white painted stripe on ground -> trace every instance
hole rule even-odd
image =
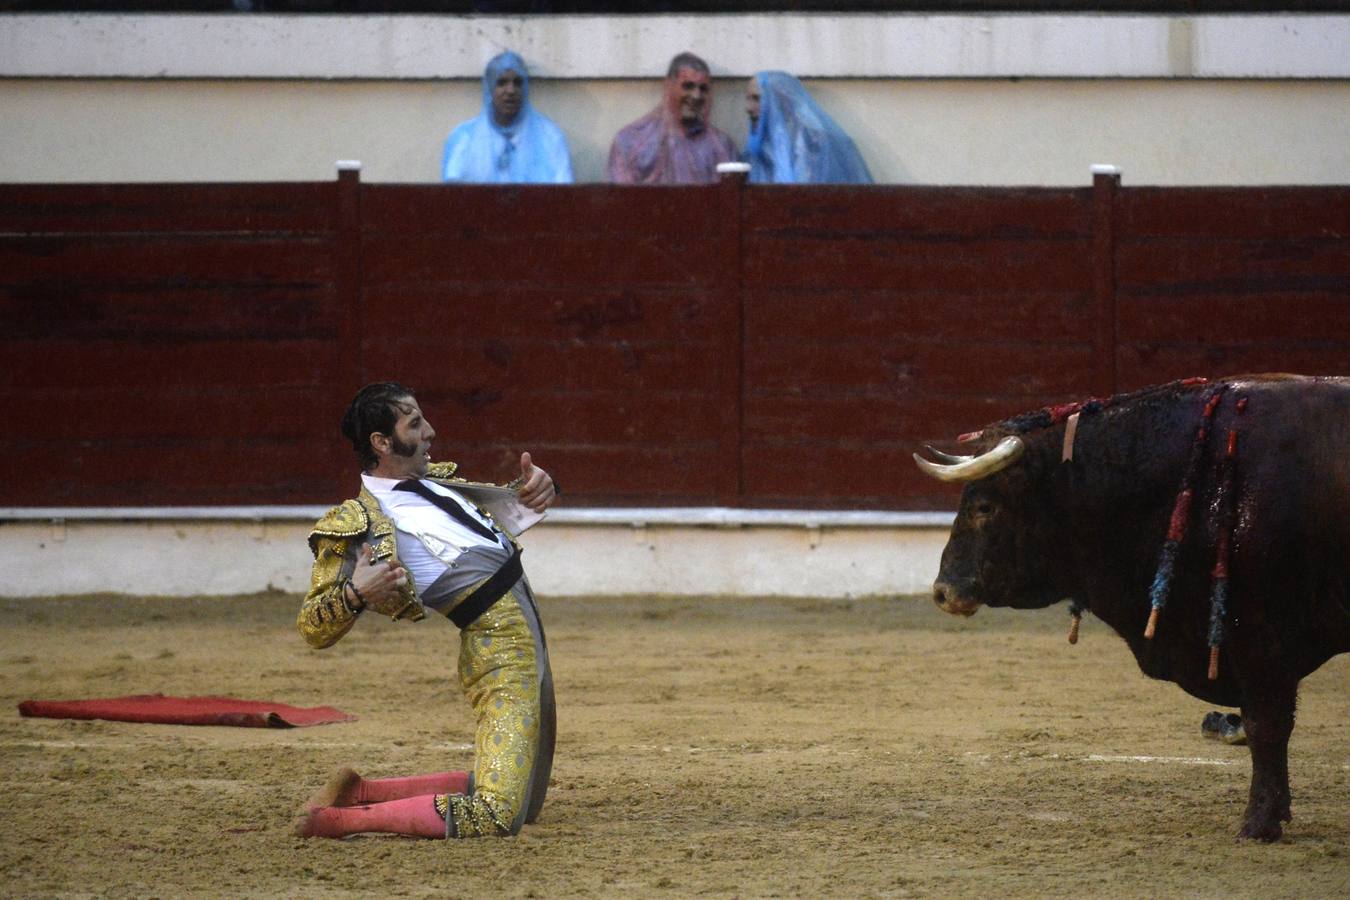
[[[1239,764],[1237,760],[1196,757],[1183,757],[1136,755],[1113,755],[1091,754],[1080,759],[1097,762],[1127,762],[1190,765],[1221,766],[1231,766]]]

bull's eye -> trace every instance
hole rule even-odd
[[[984,517],[991,516],[994,512],[994,505],[986,501],[977,503],[975,507],[975,511],[976,515]]]

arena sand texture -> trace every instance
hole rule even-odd
[[[823,601],[713,597],[542,600],[559,693],[559,743],[552,787],[540,822],[515,839],[448,843],[380,836],[303,841],[288,832],[294,808],[344,762],[376,777],[464,766],[470,759],[471,719],[454,683],[455,631],[444,621],[396,624],[369,615],[337,648],[310,652],[292,628],[298,597],[267,595],[209,599],[91,597],[0,601],[0,672],[7,709],[2,728],[0,894],[18,897],[732,897],[1345,897],[1350,887],[1350,656],[1341,656],[1306,681],[1291,753],[1295,820],[1275,846],[1234,843],[1251,771],[1247,751],[1202,738],[1198,727],[1207,705],[1139,674],[1123,643],[1091,617],[1076,648],[1067,644],[1064,606],[1033,613],[987,610],[967,621],[945,616],[923,599]],[[361,717],[354,723],[290,730],[171,726],[20,718],[17,702],[157,691],[336,705]]]

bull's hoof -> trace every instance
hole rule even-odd
[[[1237,837],[1238,841],[1254,840],[1264,843],[1272,843],[1281,839],[1283,831],[1280,822],[1276,821],[1258,823],[1249,821],[1244,824]]]
[[[1205,716],[1201,726],[1202,734],[1206,737],[1222,741],[1231,745],[1247,745],[1247,738],[1243,722],[1239,715],[1231,713],[1225,714],[1219,711],[1213,711]]]
[[[1248,813],[1243,825],[1237,836],[1239,841],[1254,840],[1266,843],[1271,843],[1280,840],[1283,834],[1281,822],[1292,822],[1292,816],[1290,808],[1286,805],[1279,809],[1258,813]]]

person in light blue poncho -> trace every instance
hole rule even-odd
[[[750,137],[745,159],[751,166],[749,181],[753,183],[872,183],[873,179],[864,160],[849,136],[811,97],[797,78],[782,71],[763,71],[752,77],[747,90],[747,113],[750,119]]]
[[[529,99],[529,75],[523,60],[515,53],[508,51],[495,56],[488,64],[483,79],[483,107],[480,115],[456,127],[445,143],[441,169],[442,180],[448,182],[501,183],[572,183],[573,175],[567,143],[558,126],[531,106]]]

